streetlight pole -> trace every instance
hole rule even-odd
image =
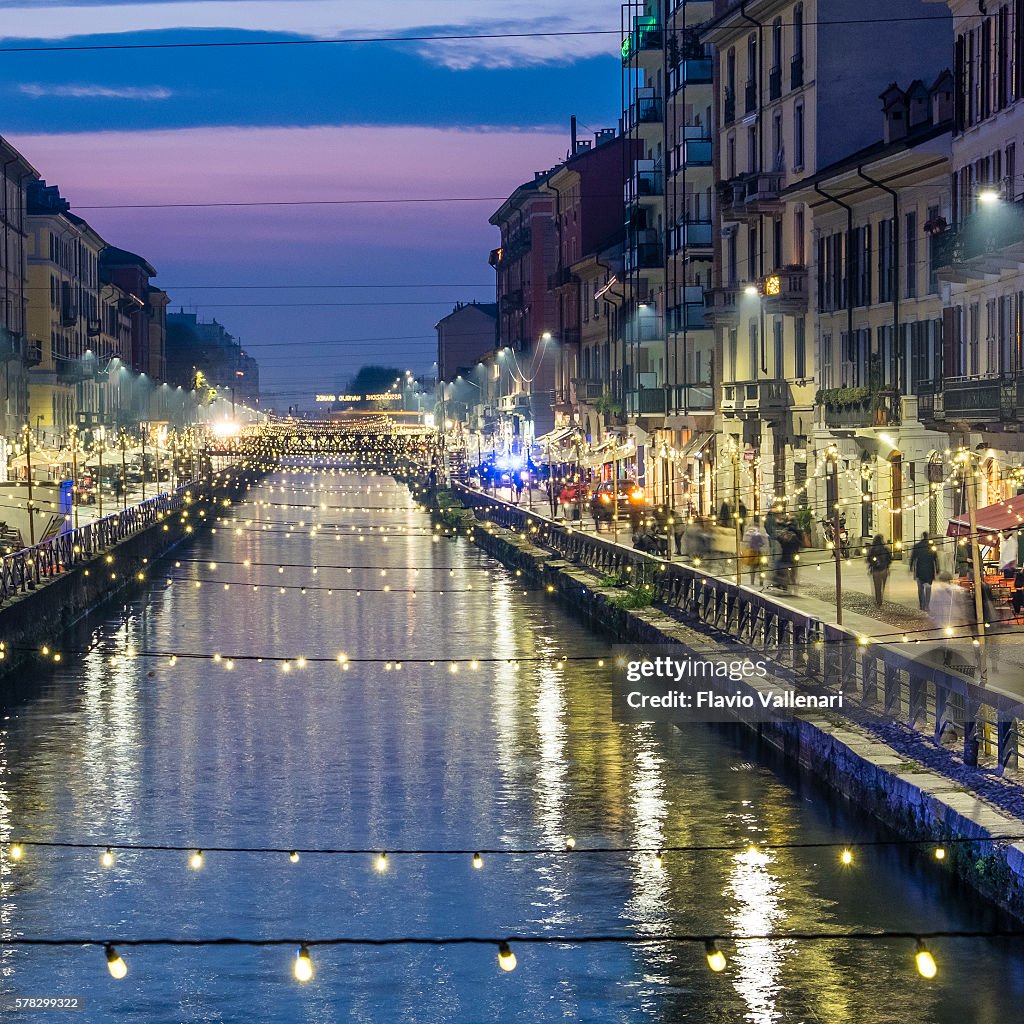
[[[738,587],[741,583],[741,535],[742,523],[739,511],[739,452],[738,445],[734,440],[731,447],[733,470],[733,514],[735,526],[735,543],[736,581]]]
[[[31,456],[30,452],[31,446],[31,430],[27,424],[24,432],[27,475],[27,503],[29,522],[30,546],[35,546],[35,534]]]
[[[125,511],[127,508],[127,471],[126,462],[127,440],[127,435],[126,431],[122,430],[121,435],[122,465],[122,506]]]
[[[79,517],[77,493],[78,493],[77,450],[77,426],[71,425],[69,429],[72,457],[72,480],[71,495],[73,515],[73,526],[76,531],[79,527]]]
[[[834,447],[830,447],[826,454],[826,494],[828,499],[834,498],[832,509],[833,537],[833,552],[835,564],[836,619],[837,625],[843,625],[842,600],[842,574],[841,570],[842,556],[842,546],[840,540],[840,512],[838,466],[838,453]]]

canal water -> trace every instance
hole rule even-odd
[[[899,848],[863,848],[845,868],[834,849],[692,854],[602,856],[584,853],[586,846],[865,841],[883,833],[812,781],[769,763],[751,743],[711,729],[613,723],[608,681],[596,662],[557,664],[559,654],[603,656],[610,643],[463,541],[433,540],[428,519],[393,480],[323,471],[277,472],[230,512],[227,522],[154,568],[151,585],[125,616],[110,615],[67,644],[91,650],[6,681],[0,745],[1,936],[293,937],[816,931],[826,929],[984,929],[1006,924],[951,881],[941,864]],[[1011,939],[934,942],[940,976],[930,984],[915,974],[911,943],[755,941],[730,947],[726,973],[710,973],[701,947],[629,945],[517,947],[518,970],[499,971],[493,948],[465,947],[315,948],[315,978],[303,987],[291,980],[292,948],[123,948],[129,976],[115,982],[97,948],[0,948],[4,997],[80,997],[86,1005],[71,1020],[120,1024],[518,1021],[1007,1024],[1024,1006],[1024,956]],[[161,845],[377,848],[560,846],[568,835],[579,845],[570,856],[489,856],[477,871],[468,856],[391,856],[388,871],[377,873],[372,856],[208,854],[198,871],[178,852],[120,852],[112,868],[101,866],[99,852],[29,846],[16,865],[6,851],[11,838]],[[524,659],[519,663],[450,671],[449,658]],[[402,667],[355,662],[359,657],[402,660]],[[350,670],[313,658],[352,658]]]

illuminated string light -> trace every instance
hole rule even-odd
[[[517,959],[508,942],[504,941],[498,944],[498,964],[502,971],[509,972],[515,970],[517,966]]]
[[[387,852],[380,852],[375,861],[374,867],[377,872],[382,873],[387,871],[389,865]]]
[[[111,976],[117,980],[123,980],[129,971],[125,962],[114,946],[107,944],[105,950],[105,955],[107,968]]]
[[[928,980],[934,979],[938,972],[936,961],[931,953],[922,939],[918,938],[916,945],[915,960],[918,973],[924,978]]]
[[[294,977],[301,983],[309,982],[313,977],[314,971],[312,962],[307,945],[302,944],[297,951],[293,969]]]
[[[472,864],[473,868],[478,869],[482,869],[484,865],[483,858],[479,852],[475,852],[472,859]]]
[[[725,970],[727,963],[727,959],[725,955],[718,946],[717,941],[710,940],[705,943],[705,953],[708,966],[714,973],[720,973]]]
[[[115,856],[111,848],[108,846],[101,856],[101,863],[103,867],[108,868],[113,867],[115,860]]]
[[[202,850],[197,849],[192,855],[190,859],[190,867],[194,870],[199,870],[202,868],[204,859]]]

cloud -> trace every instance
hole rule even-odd
[[[0,36],[9,39],[63,40],[78,37],[172,30],[244,30],[323,39],[445,33],[492,34],[543,32],[599,32],[603,34],[560,37],[456,41],[441,41],[423,46],[424,55],[454,69],[489,65],[506,66],[516,59],[539,63],[574,61],[615,51],[620,24],[619,0],[563,0],[556,15],[539,10],[534,0],[505,0],[501,3],[483,3],[479,0],[446,0],[432,3],[421,0],[343,0],[207,0],[159,0],[138,4],[65,0],[57,3],[2,5],[5,12]]]
[[[35,98],[51,97],[76,98],[127,99],[149,101],[169,99],[174,95],[173,91],[164,87],[114,87],[85,84],[68,84],[64,85],[35,83],[21,83],[16,87],[20,93]]]

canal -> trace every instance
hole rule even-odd
[[[886,835],[823,788],[769,760],[751,741],[714,729],[613,723],[606,673],[596,665],[610,643],[463,541],[438,540],[403,488],[386,478],[284,469],[265,480],[217,529],[163,561],[127,615],[102,617],[72,638],[63,663],[6,679],[0,752],[1,935],[156,937],[392,936],[822,931],[828,929],[987,929],[1007,924],[950,881],[944,866],[901,847],[864,847],[846,867],[834,848],[681,853],[656,863],[650,854],[588,855],[586,847],[866,841]],[[939,976],[927,983],[914,972],[912,943],[748,941],[730,948],[726,973],[709,972],[702,948],[685,945],[518,946],[518,970],[504,974],[486,947],[316,948],[314,981],[302,987],[290,978],[292,948],[124,948],[128,977],[115,982],[97,949],[0,947],[3,990],[9,996],[80,996],[86,1007],[71,1019],[92,1022],[361,1022],[596,1021],[1006,1024],[1024,1006],[1024,958],[1012,940],[936,940]],[[568,835],[578,843],[572,854],[489,856],[478,871],[467,856],[398,855],[379,873],[371,855],[207,853],[198,871],[184,852],[120,850],[112,867],[103,867],[98,851],[28,846],[17,864],[6,852],[11,839],[164,845],[365,848],[560,847]],[[451,672],[450,659],[501,658],[501,662]],[[556,664],[562,654],[593,655],[594,662]]]

